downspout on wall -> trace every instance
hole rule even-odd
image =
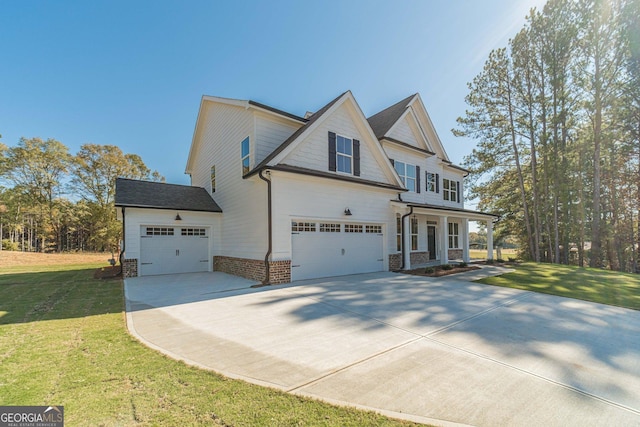
[[[404,270],[405,268],[405,257],[406,247],[405,249],[406,244],[405,233],[406,233],[405,226],[405,218],[413,214],[413,206],[410,206],[410,211],[406,214],[401,217],[401,266],[400,270]]]
[[[123,274],[123,260],[125,249],[126,244],[125,233],[125,208],[124,205],[121,209],[122,215],[122,245],[119,256],[120,268],[120,273]]]
[[[270,265],[269,260],[271,256],[272,252],[272,193],[271,180],[264,177],[263,174],[264,170],[260,170],[259,175],[260,179],[261,179],[267,183],[267,193],[268,215],[268,250],[265,256],[264,263],[265,261],[265,272],[266,270],[265,278],[262,283],[264,285],[270,285]]]

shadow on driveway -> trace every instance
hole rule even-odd
[[[232,276],[204,273],[200,276],[184,275],[126,280],[129,329],[145,342],[173,356],[227,375],[322,399],[388,411],[391,415],[431,421],[438,419],[476,425],[619,425],[640,424],[640,315],[638,311],[447,278],[428,278],[388,273],[378,273],[299,282],[290,285],[251,289],[252,282]]]

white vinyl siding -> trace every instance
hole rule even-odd
[[[206,188],[210,187],[210,165],[216,165],[216,191],[214,195],[215,200],[223,210],[221,232],[223,236],[220,251],[224,256],[255,259],[263,259],[266,251],[267,234],[263,231],[267,229],[266,194],[264,182],[254,179],[243,179],[241,168],[241,143],[248,135],[250,141],[254,141],[254,120],[251,110],[240,107],[216,103],[206,103],[201,113],[201,124],[197,135],[199,148],[195,153],[192,174],[192,185]]]
[[[255,146],[254,151],[255,155],[254,164],[259,164],[295,132],[304,123],[299,123],[293,122],[260,112],[256,112],[255,121]]]
[[[424,148],[423,144],[419,144],[418,139],[415,133],[417,131],[417,127],[410,125],[409,120],[413,121],[413,118],[409,118],[409,116],[405,116],[402,121],[395,125],[390,134],[389,133],[389,137],[403,142],[419,148]]]
[[[345,224],[357,217],[359,225],[368,225],[393,224],[395,214],[390,211],[389,202],[397,193],[390,191],[346,182],[272,171],[273,191],[273,260],[291,259],[291,220],[318,223],[318,234],[346,234]],[[319,228],[324,224],[336,224],[342,223],[341,233],[320,232]],[[384,239],[385,254],[387,245],[395,248],[395,234],[392,230]],[[354,215],[345,217],[344,210],[348,207]],[[376,234],[371,232],[366,233],[366,227],[363,227],[362,234]],[[389,261],[385,255],[385,263]]]
[[[355,113],[351,112],[351,108],[344,104],[328,117],[313,131],[290,153],[282,160],[282,164],[322,171],[327,171],[328,160],[327,137],[329,131],[343,136],[360,141],[360,178],[367,180],[391,184],[397,184],[388,178],[370,148],[370,144],[378,144],[377,140],[372,142],[369,135],[363,132],[355,123]]]

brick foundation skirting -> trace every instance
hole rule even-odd
[[[461,249],[449,249],[448,252],[448,258],[449,260],[456,259],[462,259],[463,257],[463,250]]]
[[[421,252],[412,252],[410,255],[410,261],[412,266],[414,265],[425,264],[429,262],[429,251],[423,251]]]
[[[263,260],[259,260],[240,258],[221,256],[213,256],[213,267],[214,271],[218,271],[242,277],[259,282],[264,280],[266,273],[265,264]],[[282,260],[280,261],[272,261],[269,263],[270,269],[270,283],[273,284],[291,283],[291,260]]]
[[[123,259],[122,264],[122,270],[123,276],[124,278],[137,277],[138,275],[138,260],[136,259]]]
[[[401,268],[402,258],[402,254],[398,253],[396,254],[390,254],[389,257],[389,270],[391,271],[398,270]]]

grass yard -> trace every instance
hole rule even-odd
[[[107,264],[102,254],[93,264],[77,264],[78,259],[71,259],[71,265],[63,265],[59,262],[36,266],[23,265],[3,266],[0,270],[0,405],[64,405],[66,425],[109,426],[150,425],[182,426],[195,425],[251,426],[406,426],[415,424],[386,418],[375,413],[340,407],[231,379],[172,360],[140,344],[127,333],[123,311],[123,286],[120,280],[97,280],[92,278],[93,270]]]
[[[479,280],[480,283],[526,290],[562,296],[633,309],[640,310],[640,275],[589,268],[581,268],[572,266],[536,263],[522,263],[514,266],[515,272]]]
[[[487,250],[470,249],[469,253],[471,259],[487,259]],[[510,257],[517,258],[517,249],[502,249],[501,254],[502,258],[506,260]],[[497,254],[497,250],[494,249],[493,254],[493,258],[496,259],[498,258]]]

